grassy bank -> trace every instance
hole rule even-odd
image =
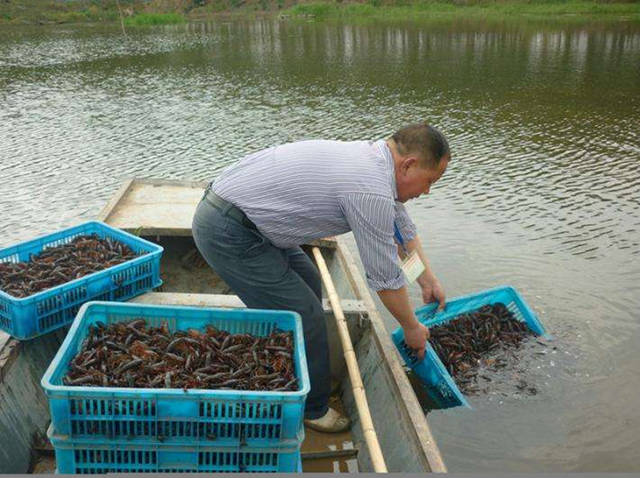
[[[123,19],[126,26],[139,26],[160,25],[184,23],[187,21],[184,15],[177,13],[140,13]]]
[[[87,23],[105,23],[120,22],[121,18],[127,26],[140,26],[181,23],[187,21],[186,15],[188,2],[177,0],[155,0],[149,1],[137,0],[0,0],[0,23],[25,24]]]
[[[580,0],[362,0],[355,1],[343,0],[321,2],[302,0],[0,0],[0,23],[35,24],[93,22],[120,22],[121,16],[128,27],[180,23],[191,20],[215,19],[221,16],[285,15],[290,17],[313,18],[318,21],[343,19],[348,21],[369,20],[446,20],[469,19],[498,20],[513,18],[543,19],[549,21],[570,19],[576,21],[603,20],[640,22],[640,2]]]
[[[605,3],[593,1],[575,0],[524,1],[520,0],[506,1],[483,1],[456,3],[436,0],[432,1],[401,2],[405,4],[384,4],[377,0],[371,0],[367,3],[353,3],[341,4],[326,2],[297,4],[287,11],[293,16],[308,17],[324,20],[333,19],[355,20],[366,19],[394,20],[467,19],[498,20],[510,18],[557,20],[567,20],[586,21],[595,19],[608,20],[627,20],[640,21],[640,3]]]

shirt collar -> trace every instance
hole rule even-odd
[[[394,197],[394,201],[398,199],[398,195],[395,176],[395,171],[393,157],[390,149],[385,139],[381,139],[374,143],[378,149],[384,159],[390,173],[391,179],[391,184]]]

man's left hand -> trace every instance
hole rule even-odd
[[[443,310],[445,306],[445,295],[444,290],[438,279],[432,275],[429,276],[419,281],[422,293],[422,298],[425,304],[437,301],[439,304],[438,310]]]

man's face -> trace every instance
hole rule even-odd
[[[420,165],[419,157],[411,156],[407,156],[401,161],[399,166],[396,170],[396,183],[398,195],[398,200],[403,203],[410,199],[416,198],[423,194],[428,194],[432,185],[443,175],[448,165],[450,157],[448,156],[443,157],[435,168],[425,168]]]

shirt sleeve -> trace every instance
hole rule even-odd
[[[415,238],[417,234],[417,229],[415,225],[408,214],[405,207],[403,203],[396,201],[395,204],[395,220],[398,227],[402,235],[403,239],[405,243]]]
[[[350,193],[344,197],[341,203],[346,219],[349,224],[354,235],[369,287],[374,290],[398,289],[405,285],[405,280],[398,262],[397,247],[394,238],[394,220],[396,215],[394,201],[382,196],[364,193]]]

